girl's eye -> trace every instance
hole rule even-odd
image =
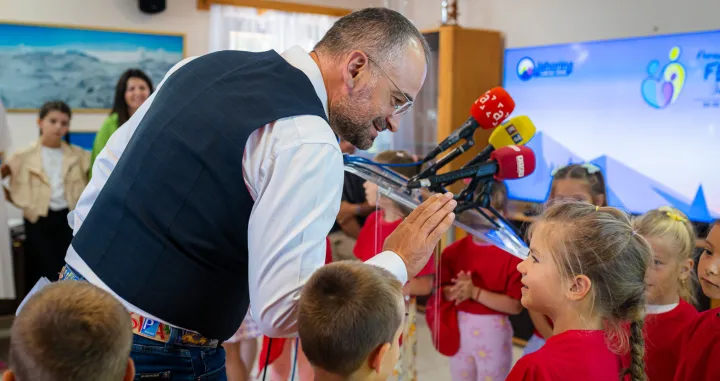
[[[536,256],[532,255],[531,256],[532,258],[534,263],[538,263],[539,262]]]
[[[701,254],[702,255],[713,256],[714,253],[709,250],[710,249],[705,248]]]
[[[663,263],[658,260],[654,260],[654,264],[657,266],[658,265],[662,265]]]

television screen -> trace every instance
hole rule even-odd
[[[513,49],[505,51],[504,85],[516,102],[515,115],[529,115],[539,131],[528,145],[535,151],[538,160],[536,172],[527,178],[507,182],[510,198],[543,203],[548,195],[553,170],[569,163],[593,163],[602,169],[606,177],[609,204],[636,214],[665,205],[671,205],[685,212],[694,221],[707,222],[720,216],[720,31]]]

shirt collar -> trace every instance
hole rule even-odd
[[[312,84],[320,101],[322,102],[326,117],[329,119],[327,93],[321,72],[317,64],[316,63],[305,50],[298,46],[294,46],[281,54],[282,57],[290,64],[303,72],[308,77]]]

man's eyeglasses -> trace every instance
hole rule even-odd
[[[402,94],[406,101],[406,102],[400,105],[396,104],[394,106],[395,109],[392,116],[399,116],[404,114],[410,110],[413,105],[413,101],[409,98],[407,94],[402,91],[387,74],[380,65],[368,56],[367,56],[369,61],[374,63],[385,77],[391,82],[398,92]]]

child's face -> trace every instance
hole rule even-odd
[[[557,179],[552,182],[552,199],[562,201],[580,201],[594,204],[594,202],[590,188],[586,181],[578,179]]]
[[[42,119],[38,120],[38,125],[42,133],[41,136],[43,142],[47,144],[55,145],[59,144],[63,137],[68,133],[70,120],[68,115],[60,111],[52,110]]]
[[[375,184],[369,181],[364,181],[363,185],[365,192],[367,202],[371,205],[377,205],[378,197],[378,186]]]
[[[516,267],[522,275],[522,295],[521,302],[524,307],[549,316],[553,319],[555,307],[564,300],[563,296],[565,293],[562,285],[560,272],[556,264],[547,242],[551,227],[545,223],[540,223],[533,233],[530,244],[530,255]]]
[[[390,208],[394,205],[392,200],[388,197],[384,197],[379,194],[379,189],[378,185],[368,181],[362,183],[365,190],[366,199],[369,205],[373,205],[381,209],[386,209]]]
[[[647,286],[647,303],[660,305],[671,304],[677,302],[679,291],[679,283],[688,278],[693,265],[693,260],[689,259],[683,263],[678,262],[677,254],[673,251],[673,247],[664,239],[656,237],[645,237],[652,247],[653,253],[653,261],[648,269],[646,273],[645,281]]]
[[[712,299],[720,299],[720,253],[715,252],[720,246],[720,223],[715,223],[712,228],[707,237],[704,249],[699,259],[698,268],[698,276],[704,294]]]

